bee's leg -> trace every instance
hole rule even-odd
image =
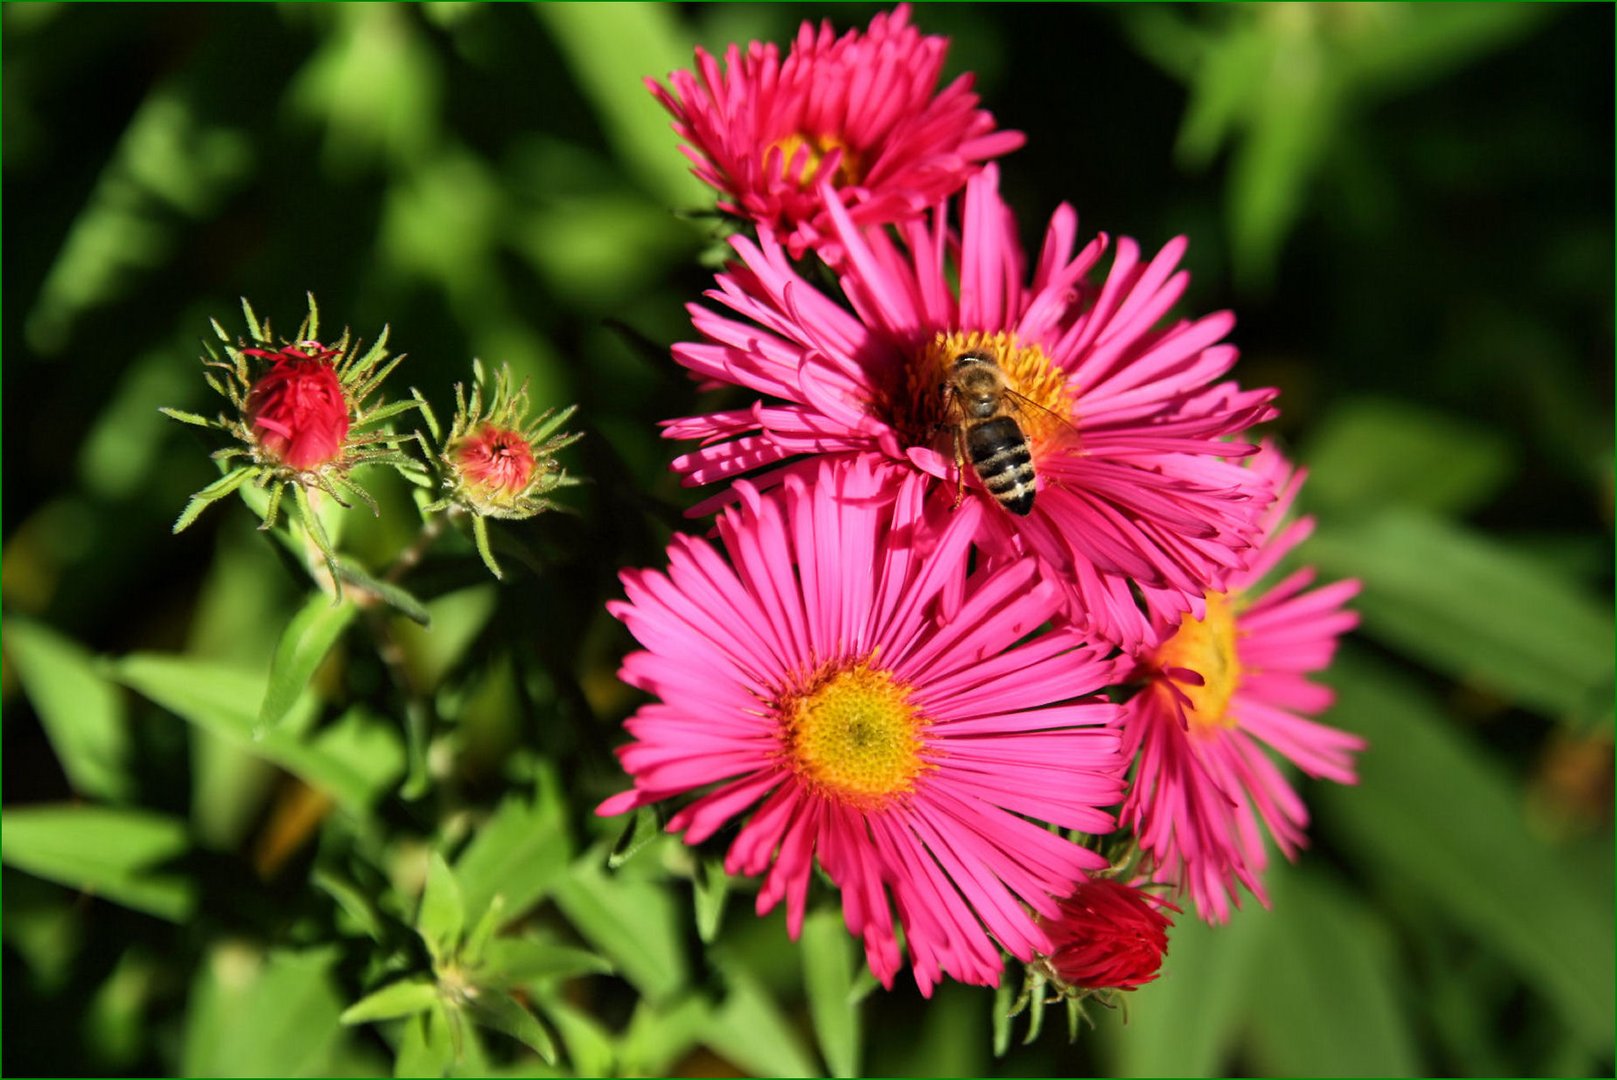
[[[965,448],[965,436],[963,426],[956,425],[954,434],[955,452],[955,465],[957,477],[957,493],[951,510],[958,509],[964,498],[964,475],[966,459]]]

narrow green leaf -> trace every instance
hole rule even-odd
[[[479,515],[474,515],[471,520],[475,546],[483,562],[496,579],[503,579],[503,574],[491,551],[488,527],[485,517]]]
[[[467,1011],[480,1025],[503,1033],[523,1043],[538,1054],[547,1064],[555,1064],[556,1050],[553,1038],[537,1017],[508,993],[484,991],[467,1005]]]
[[[1356,398],[1339,405],[1314,427],[1303,458],[1311,469],[1306,499],[1343,517],[1373,512],[1394,504],[1444,515],[1459,515],[1485,504],[1508,477],[1513,466],[1511,445],[1495,430],[1398,400]]]
[[[1281,866],[1270,878],[1272,914],[1260,961],[1263,978],[1249,1004],[1256,1044],[1265,1075],[1412,1076],[1424,1072],[1408,1018],[1410,1002],[1403,1001],[1399,992],[1404,976],[1389,928],[1362,902],[1301,871]]]
[[[605,851],[597,847],[574,863],[569,873],[557,880],[554,896],[571,923],[597,950],[611,959],[617,970],[654,1003],[667,1002],[687,981],[683,920],[666,884],[637,880],[621,874],[608,877],[602,870]]]
[[[1002,1059],[1009,1049],[1014,1003],[1012,981],[1008,978],[1003,978],[995,991],[992,1017],[993,1039],[993,1052],[996,1059]]]
[[[607,861],[608,868],[614,870],[620,868],[649,844],[661,836],[662,832],[656,811],[651,807],[642,807],[636,810],[611,848]]]
[[[424,627],[430,625],[431,617],[424,603],[400,586],[374,577],[351,562],[340,562],[337,575],[345,582],[372,594],[413,621]]]
[[[417,929],[436,963],[442,963],[456,953],[465,927],[466,911],[459,884],[441,854],[434,852],[429,856],[429,868],[417,915]]]
[[[381,914],[371,900],[353,885],[325,869],[317,867],[310,877],[311,884],[325,892],[335,900],[343,911],[369,936],[376,942],[384,941],[385,931]]]
[[[216,422],[198,414],[166,406],[158,408],[162,414],[172,419],[191,425],[203,427],[212,427]]]
[[[613,1068],[617,1056],[613,1034],[587,1012],[572,1006],[556,994],[545,994],[540,999],[544,1014],[557,1030],[565,1047],[573,1075],[584,1077],[601,1077],[615,1075],[629,1075]]]
[[[103,678],[87,651],[44,625],[22,616],[6,618],[4,648],[74,790],[81,795],[117,801],[130,795],[132,785],[127,770],[129,739],[121,691]]]
[[[531,937],[517,938],[498,938],[489,943],[484,962],[479,970],[507,985],[533,980],[566,979],[588,974],[608,974],[613,970],[610,962],[596,954],[585,950]]]
[[[1598,1053],[1611,1053],[1611,1018],[1616,1007],[1610,862],[1599,876],[1585,874],[1526,820],[1523,793],[1507,771],[1466,741],[1417,687],[1384,667],[1346,649],[1330,671],[1339,696],[1330,720],[1369,738],[1370,748],[1361,759],[1359,787],[1323,787],[1318,793],[1321,824],[1360,853],[1359,865],[1403,888],[1417,889],[1486,947],[1497,952],[1554,1003],[1581,1044]]]
[[[691,63],[690,42],[676,21],[675,10],[658,4],[635,4],[628,8],[598,8],[593,5],[541,5],[536,12],[546,23],[586,97],[593,104],[605,136],[653,192],[673,205],[711,204],[712,198],[689,174],[670,136],[665,116],[638,80],[622,78],[624,69],[661,76]]]
[[[1326,575],[1360,577],[1365,589],[1356,602],[1366,632],[1455,677],[1586,727],[1610,719],[1612,702],[1614,651],[1617,647],[1610,610],[1552,568],[1467,529],[1415,513],[1390,510],[1365,522],[1321,526],[1306,552]]]
[[[693,879],[694,907],[698,933],[704,944],[712,944],[717,937],[730,889],[731,879],[724,871],[722,858],[703,858],[697,862]]]
[[[441,1005],[413,1016],[406,1022],[395,1060],[394,1075],[398,1077],[443,1077],[454,1059],[454,1051],[450,1035],[449,1023],[444,1009]]]
[[[397,777],[400,753],[396,738],[363,714],[352,711],[331,728],[310,741],[294,732],[302,724],[289,722],[265,730],[257,725],[253,703],[263,700],[265,678],[231,665],[156,654],[132,654],[109,666],[116,679],[178,716],[259,757],[275,762],[356,812],[364,812]]]
[[[673,1066],[696,1045],[700,1034],[710,1023],[711,1006],[705,997],[692,994],[669,1000],[659,1007],[644,998],[638,1002],[626,1032],[619,1044],[618,1053],[622,1076],[657,1076],[669,1074]]]
[[[856,942],[847,931],[841,911],[835,908],[825,908],[808,914],[804,922],[801,939],[806,993],[815,1032],[824,1058],[836,1077],[854,1077],[859,1075],[862,1035],[862,1020],[860,1006],[849,1001],[858,965],[854,952]]]
[[[196,900],[193,883],[176,875],[162,873],[156,867],[183,854],[190,846],[184,822],[144,810],[88,805],[29,805],[6,809],[0,839],[0,861],[11,867],[169,920],[182,921],[189,917]]]
[[[272,658],[268,686],[259,711],[258,723],[265,728],[279,724],[308,685],[319,666],[356,614],[358,608],[350,601],[343,601],[334,606],[324,594],[316,594],[295,614],[282,635]]]
[[[194,494],[174,524],[172,532],[177,534],[192,524],[207,506],[234,491],[257,472],[257,466],[241,466]]]
[[[410,1016],[428,1009],[440,1000],[437,985],[426,978],[415,977],[391,983],[373,992],[351,1005],[340,1014],[339,1021],[346,1026]]]
[[[301,484],[294,484],[293,488],[295,500],[303,528],[322,556],[337,591],[337,601],[341,598],[341,579],[336,553],[331,539],[318,511],[314,507],[307,488]]]
[[[819,1075],[815,1060],[778,1005],[753,975],[735,962],[721,961],[727,989],[724,1000],[713,1012],[703,1030],[702,1041],[748,1075],[798,1077]]]
[[[186,1076],[324,1076],[345,1037],[338,1019],[343,1007],[330,978],[337,951],[330,948],[262,953],[242,944],[218,944],[198,970],[188,1003],[179,1069]]]
[[[474,918],[482,915],[497,893],[503,898],[507,921],[525,914],[564,875],[572,853],[564,823],[555,807],[537,799],[533,804],[518,796],[509,796],[477,832],[473,840],[456,861],[456,874],[461,884],[467,910]]]

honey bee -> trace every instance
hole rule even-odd
[[[954,358],[942,387],[945,398],[945,416],[952,422],[958,483],[956,508],[964,497],[964,462],[969,458],[972,469],[984,487],[1007,512],[1026,517],[1033,507],[1037,485],[1029,436],[1013,414],[1019,410],[1021,403],[1034,404],[1012,389],[998,362],[985,352],[966,351]]]

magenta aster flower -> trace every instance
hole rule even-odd
[[[1338,638],[1358,621],[1343,605],[1359,591],[1356,580],[1311,589],[1313,570],[1298,570],[1263,591],[1254,587],[1312,530],[1312,518],[1283,522],[1304,476],[1267,445],[1251,463],[1256,479],[1280,493],[1264,522],[1264,542],[1250,566],[1230,578],[1223,593],[1209,593],[1203,618],[1188,617],[1176,628],[1158,624],[1158,644],[1139,652],[1136,675],[1147,684],[1126,706],[1129,755],[1140,754],[1135,777],[1122,815],[1157,868],[1156,879],[1176,882],[1190,892],[1202,917],[1218,923],[1239,900],[1238,882],[1266,903],[1259,876],[1267,862],[1259,821],[1289,859],[1304,845],[1308,812],[1266,748],[1310,775],[1349,784],[1356,781],[1353,756],[1366,745],[1359,737],[1307,719],[1328,709],[1333,694],[1306,677],[1329,666]]]
[[[720,514],[718,528],[729,562],[705,540],[675,537],[668,572],[624,572],[627,601],[611,606],[646,650],[628,656],[620,677],[659,698],[625,722],[635,740],[618,752],[636,787],[605,802],[598,812],[611,815],[672,797],[696,794],[668,823],[696,845],[751,809],[729,849],[725,868],[735,874],[767,874],[756,902],[760,915],[786,899],[789,933],[798,936],[815,861],[840,889],[846,925],[862,939],[872,972],[888,987],[902,962],[894,910],[924,995],[946,974],[966,983],[998,984],[1002,947],[1025,960],[1052,947],[1034,914],[1056,918],[1060,899],[1106,861],[1036,822],[1096,833],[1114,827],[1104,808],[1123,796],[1115,705],[1075,695],[1116,681],[1116,667],[1066,629],[1025,640],[1055,612],[1059,593],[1026,560],[967,575],[967,552],[982,506],[926,506],[922,478],[863,457],[822,465],[813,483],[794,476],[768,497],[742,484],[740,505]]]
[[[668,90],[649,78],[646,84],[675,119],[674,129],[687,144],[680,148],[695,164],[694,174],[719,191],[721,210],[779,230],[796,257],[823,240],[828,222],[820,188],[822,181],[841,191],[855,221],[865,224],[896,222],[916,217],[928,206],[952,194],[986,161],[1014,150],[1025,141],[1019,132],[995,130],[993,116],[977,107],[971,75],[962,75],[939,93],[936,89],[948,44],[946,38],[922,35],[909,24],[909,5],[900,5],[890,14],[876,14],[868,30],[836,37],[827,21],[817,29],[806,21],[783,62],[775,44],[730,45],[723,66],[703,49],[696,50],[697,72],[674,71]]]
[[[944,209],[903,230],[902,244],[887,230],[863,230],[831,199],[834,236],[846,250],[840,278],[852,312],[799,276],[769,229],[758,240],[732,239],[738,259],[708,295],[734,314],[692,306],[693,324],[707,340],[674,346],[674,358],[705,380],[746,386],[762,396],[751,407],[669,422],[667,436],[702,439],[705,445],[672,463],[690,485],[720,482],[803,454],[877,453],[950,482],[937,485],[952,501],[961,482],[974,500],[987,499],[969,463],[957,481],[955,433],[962,411],[947,392],[957,358],[969,353],[990,359],[1011,392],[1005,406],[1028,439],[1036,496],[1030,508],[989,505],[979,542],[994,553],[1033,554],[1070,587],[1071,614],[1111,642],[1138,643],[1150,631],[1129,586],[1137,585],[1151,613],[1171,620],[1188,609],[1200,617],[1206,588],[1240,566],[1268,496],[1232,458],[1253,450],[1224,438],[1272,415],[1272,390],[1245,391],[1219,379],[1236,360],[1236,349],[1220,343],[1234,321],[1228,313],[1164,323],[1188,278],[1175,269],[1185,244],[1177,239],[1147,262],[1132,240],[1121,240],[1103,282],[1087,281],[1108,245],[1104,235],[1075,253],[1076,215],[1068,205],[1055,211],[1027,285],[1025,261],[992,165],[966,186],[962,236],[952,243]],[[780,469],[756,481],[777,481]]]

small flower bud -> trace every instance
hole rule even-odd
[[[532,447],[523,433],[491,424],[483,424],[447,448],[446,455],[461,479],[463,492],[470,501],[483,506],[511,505],[517,497],[527,490],[535,470],[536,460]]]
[[[312,340],[286,346],[277,351],[250,349],[243,352],[269,360],[272,365],[251,385],[246,404],[247,422],[257,446],[266,461],[304,472],[332,462],[341,457],[350,427],[350,408],[332,359],[339,353]]]
[[[1070,896],[1060,902],[1060,917],[1039,921],[1052,943],[1052,951],[1043,962],[1059,981],[1074,990],[1132,989],[1156,979],[1168,945],[1167,932],[1172,922],[1162,909],[1177,910],[1171,903],[1115,879],[1097,878],[1081,883]]]

